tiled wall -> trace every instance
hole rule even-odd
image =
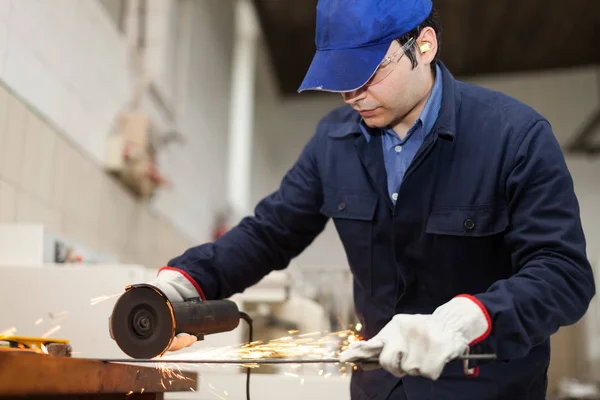
[[[185,141],[171,144],[159,155],[160,169],[171,185],[157,195],[152,206],[188,237],[196,241],[209,240],[212,220],[225,199],[232,34],[233,5],[231,0],[156,0],[149,3],[148,49],[146,64],[155,84],[164,95],[165,108],[157,98],[146,92],[140,108],[149,114],[156,131],[164,133],[174,130],[180,133]],[[104,159],[106,142],[119,113],[129,108],[138,76],[131,50],[133,33],[127,30],[138,25],[132,16],[126,20],[126,32],[120,33],[105,7],[98,0],[0,0],[0,80],[17,93],[57,127],[58,131],[83,150],[79,157],[90,158],[99,170]],[[186,40],[180,40],[172,35],[187,32]],[[177,120],[171,120],[167,107],[174,111]],[[132,8],[137,2],[132,0],[126,3]],[[172,5],[180,7],[177,13]]]
[[[0,89],[0,222],[31,222],[44,224],[49,230],[73,240],[89,248],[115,255],[123,262],[140,263],[153,268],[157,268],[174,256],[179,254],[191,244],[184,236],[175,231],[170,223],[151,213],[145,204],[137,202],[133,196],[100,168],[82,151],[12,92],[3,86]]]

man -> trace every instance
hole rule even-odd
[[[154,281],[174,302],[200,294],[205,299],[225,298],[252,285],[271,271],[282,269],[309,245],[332,217],[345,249],[354,278],[355,305],[367,340],[353,345],[341,355],[341,361],[357,361],[364,357],[378,356],[382,369],[354,371],[351,386],[352,399],[512,399],[545,399],[550,352],[549,337],[561,327],[577,322],[584,314],[595,291],[592,270],[586,258],[585,245],[573,183],[548,120],[529,107],[505,95],[457,81],[438,59],[440,26],[430,0],[320,0],[317,9],[316,54],[300,90],[340,91],[347,105],[329,112],[319,123],[315,133],[281,183],[280,188],[257,204],[254,216],[248,217],[216,241],[195,247],[169,262]],[[469,365],[477,376],[465,376],[458,357],[465,352],[497,354],[496,361]],[[188,345],[195,339],[181,336],[172,350]]]

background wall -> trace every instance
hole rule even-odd
[[[82,245],[112,254],[127,262],[138,262],[150,266],[159,266],[192,244],[209,239],[213,214],[222,204],[225,193],[228,115],[232,37],[230,22],[233,17],[232,2],[215,0],[150,1],[144,45],[147,51],[146,69],[142,70],[135,53],[139,23],[133,14],[118,27],[119,1],[75,1],[48,2],[31,0],[0,0],[0,79],[4,86],[0,98],[0,222],[42,222],[58,234],[65,235]],[[183,142],[174,143],[161,154],[160,165],[171,186],[159,193],[149,206],[141,204],[102,171],[106,141],[119,112],[130,107],[137,85],[143,76],[148,76],[155,87],[142,98],[141,108],[150,114],[154,127],[160,131],[175,129],[183,136]],[[128,6],[135,7],[138,1],[131,1]]]

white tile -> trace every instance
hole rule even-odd
[[[41,125],[40,142],[44,149],[40,155],[38,175],[38,188],[37,192],[41,199],[42,199],[50,205],[52,200],[52,187],[54,183],[54,173],[53,169],[54,161],[54,151],[56,144],[57,133],[47,125],[45,121]]]
[[[11,5],[11,0],[0,0],[0,20],[6,22],[7,22],[10,15]]]
[[[28,43],[32,41],[37,31],[40,27],[48,22],[47,16],[39,6],[39,0],[12,0],[8,23],[11,34],[17,34]]]
[[[66,187],[63,193],[63,207],[65,219],[71,220],[78,224],[85,225],[85,234],[89,237],[97,238],[97,234],[99,229],[100,207],[99,197],[100,193],[101,173],[88,157],[82,153],[78,148],[71,151],[67,151],[69,157],[65,159],[67,171],[60,172],[66,180]]]
[[[0,19],[0,76],[2,76],[7,50],[8,42],[8,27],[5,21]]]
[[[100,209],[101,205],[100,196],[100,190],[103,177],[103,171],[86,156],[87,169],[84,178],[84,185],[83,187],[85,195],[84,200],[86,208],[84,219],[89,230],[95,234],[99,233]]]
[[[90,3],[89,1],[85,0],[62,0],[56,1],[38,0],[37,8],[46,15],[56,20],[62,21],[74,18],[74,15],[78,6],[80,2],[86,3]],[[95,1],[91,2],[91,3],[95,3]]]
[[[72,37],[78,34],[72,31],[66,31],[71,25],[69,21],[58,21],[55,24],[42,26],[36,33],[31,42],[27,44],[39,60],[43,64],[54,74],[55,78],[60,80],[64,86],[68,88],[73,75],[79,66],[78,59],[78,55],[72,44],[75,39]]]
[[[60,128],[63,129],[65,122],[74,111],[68,107],[69,93],[53,73],[36,55],[27,43],[17,36],[10,34],[8,41],[8,48],[2,76],[9,86],[23,98]]]
[[[56,135],[55,142],[52,171],[53,175],[51,193],[51,198],[50,203],[52,207],[63,212],[66,208],[65,197],[71,188],[69,177],[70,159],[74,150],[71,145],[62,135]]]
[[[39,168],[38,161],[39,155],[43,150],[40,145],[40,139],[41,122],[38,117],[28,110],[27,109],[25,119],[24,146],[21,172],[20,187],[31,194],[36,194],[36,186],[38,182],[37,176]]]
[[[17,222],[38,223],[42,224],[46,227],[54,232],[60,232],[60,214],[49,207],[40,200],[29,194],[23,191],[19,191],[17,198]]]
[[[25,124],[26,109],[20,100],[11,95],[8,100],[8,111],[9,115],[7,123],[7,127],[2,136],[2,145],[0,157],[0,175],[17,186],[20,186],[20,182],[22,169],[22,163],[24,150]]]
[[[120,205],[119,200],[119,188],[117,183],[110,177],[106,176],[100,183],[100,212],[99,235],[101,242],[106,244],[112,246],[120,242],[120,237],[119,233],[124,225],[124,221],[120,220],[118,209]]]
[[[46,126],[45,121],[40,120],[35,114],[28,112],[24,151],[22,177],[21,187],[28,192],[36,196],[43,201],[47,203],[51,203],[51,195],[53,171],[52,172],[55,141],[55,134]]]
[[[8,99],[9,95],[5,87],[0,85],[0,157],[2,157],[3,137],[8,124],[8,119],[9,115],[8,108]],[[1,177],[1,170],[0,175]]]
[[[12,222],[16,221],[16,210],[17,192],[14,186],[4,181],[0,180],[0,222]]]
[[[65,175],[67,186],[64,196],[64,202],[63,207],[65,217],[80,220],[84,220],[84,215],[86,211],[85,198],[86,194],[84,188],[85,181],[84,174],[84,168],[85,160],[79,149],[75,148],[69,153],[69,157],[65,160],[67,164],[66,167]]]
[[[137,202],[128,190],[126,189],[119,183],[118,187],[119,187],[117,198],[117,202],[120,224],[121,228],[119,233],[122,240],[129,240],[133,225],[136,217],[136,212]]]
[[[92,230],[85,221],[70,216],[64,215],[61,224],[61,233],[73,241],[91,249],[96,249],[98,245],[98,233]]]

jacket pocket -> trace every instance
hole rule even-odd
[[[445,302],[458,293],[477,293],[485,290],[494,282],[509,276],[512,269],[510,254],[507,250],[504,235],[509,225],[508,209],[505,202],[499,202],[481,205],[454,207],[438,207],[433,209],[429,216],[426,226],[426,235],[424,249],[428,251],[428,266],[418,273],[425,284],[429,297],[436,302]]]
[[[372,257],[373,221],[378,199],[377,195],[365,193],[354,193],[330,192],[325,194],[324,203],[321,209],[321,213],[333,219],[336,228],[345,250],[349,265],[353,273],[355,282],[362,290],[371,295],[372,291]]]
[[[504,231],[508,225],[508,214],[506,205],[501,202],[474,206],[452,207],[438,207],[433,209],[429,217],[426,228],[426,233],[432,234],[483,237],[494,235]]]

